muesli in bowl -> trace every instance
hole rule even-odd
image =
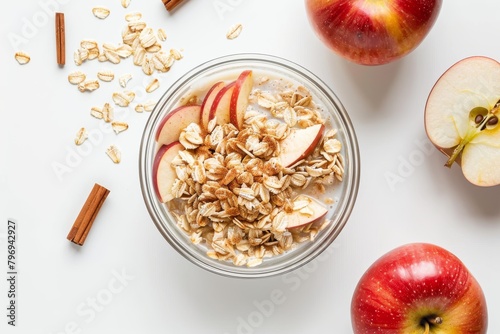
[[[222,57],[204,64],[189,72],[168,90],[157,105],[146,126],[141,146],[140,163],[141,186],[147,207],[158,229],[175,249],[201,267],[223,275],[241,277],[262,277],[286,272],[311,260],[333,242],[348,219],[356,198],[359,178],[359,156],[355,134],[346,112],[336,97],[324,83],[299,66],[280,58],[251,54]]]

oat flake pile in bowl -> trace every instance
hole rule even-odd
[[[345,225],[354,206],[359,184],[359,154],[356,136],[347,113],[335,94],[312,73],[298,65],[281,58],[257,54],[237,54],[211,60],[188,72],[168,89],[157,104],[144,130],[139,159],[141,189],[147,208],[156,226],[168,242],[188,260],[209,271],[231,277],[265,277],[285,273],[311,261],[331,244]]]

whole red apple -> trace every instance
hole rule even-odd
[[[308,17],[316,33],[327,46],[340,55],[356,63],[367,65],[378,65],[390,62],[400,58],[415,49],[429,32],[437,18],[442,4],[442,0],[305,0]]]
[[[487,332],[487,310],[485,298],[480,286],[462,262],[454,255],[448,251],[435,245],[423,243],[414,243],[399,247],[382,256],[367,270],[358,283],[352,299],[351,310],[352,325],[355,334],[482,334]]]

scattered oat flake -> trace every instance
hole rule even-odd
[[[140,20],[142,18],[142,14],[139,12],[133,12],[125,15],[125,19],[127,22],[131,22]]]
[[[117,92],[113,93],[112,97],[115,104],[120,106],[122,107],[126,107],[133,101],[135,97],[135,93],[130,91],[127,91],[123,92]]]
[[[129,127],[127,123],[123,122],[121,122],[115,121],[111,123],[112,127],[112,128],[115,132],[117,134],[124,131],[128,129],[128,127]]]
[[[124,8],[128,8],[129,4],[130,6],[131,0],[121,0],[121,4]]]
[[[112,161],[116,164],[120,163],[121,161],[121,153],[119,149],[114,145],[111,145],[107,148],[106,153]]]
[[[103,109],[99,107],[92,107],[90,112],[91,116],[92,116],[98,119],[102,119],[104,118]]]
[[[170,53],[173,57],[175,60],[179,60],[183,58],[182,54],[176,49],[172,49],[171,48]]]
[[[144,104],[139,103],[139,105],[138,103],[135,107],[135,111],[139,113],[141,113],[145,111],[145,109]]]
[[[164,41],[168,38],[167,37],[165,30],[163,28],[159,28],[157,34],[158,38],[162,41]]]
[[[108,60],[114,64],[119,64],[121,60],[120,57],[116,51],[112,50],[108,49],[110,50],[104,50],[104,54],[107,60]]]
[[[83,126],[77,133],[75,139],[75,143],[76,145],[80,145],[88,138],[88,134],[85,128]]]
[[[160,84],[159,80],[156,78],[155,78],[147,85],[145,90],[146,90],[147,93],[150,93],[154,91],[159,88]]]
[[[226,35],[227,39],[231,39],[230,40],[237,38],[240,34],[242,30],[242,24],[239,23],[234,25],[227,31]]]
[[[75,51],[73,55],[73,58],[75,65],[80,66],[83,62],[82,58],[81,57],[79,52],[77,51]]]
[[[128,73],[121,76],[120,75],[119,82],[121,87],[125,88],[128,82],[132,79],[132,75],[129,73]]]
[[[114,79],[114,75],[113,71],[109,70],[101,70],[97,73],[97,77],[102,81],[109,82],[113,80]]]
[[[80,46],[88,50],[94,49],[98,47],[98,45],[97,41],[93,40],[85,39],[80,42]]]
[[[114,110],[112,106],[108,103],[105,103],[102,109],[102,113],[104,121],[108,123],[112,121],[113,121],[114,115]]]
[[[75,72],[71,72],[68,76],[68,81],[72,84],[78,84],[86,80],[86,76],[83,72],[79,71],[73,71]]]
[[[147,75],[152,75],[154,72],[155,68],[154,63],[149,57],[145,57],[144,60],[144,62],[142,64],[142,68],[143,72]]]
[[[90,92],[95,90],[99,88],[100,86],[98,81],[96,80],[86,80],[88,81],[84,81],[79,84],[78,83],[78,88],[80,91],[81,92],[90,91]]]
[[[94,16],[100,19],[104,19],[108,17],[110,13],[110,10],[104,7],[94,7],[92,10],[92,14],[93,12]]]
[[[122,58],[126,58],[132,55],[133,54],[133,50],[132,47],[126,44],[123,44],[114,50],[118,56]]]
[[[22,51],[19,51],[15,53],[15,58],[18,63],[22,65],[26,64],[30,62],[30,57],[27,53]]]

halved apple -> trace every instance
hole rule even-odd
[[[430,92],[425,108],[425,129],[430,140],[438,149],[449,157],[445,166],[450,167],[456,161],[460,163],[464,175],[470,183],[480,186],[491,186],[500,184],[500,129],[498,119],[500,107],[500,63],[490,58],[478,56],[463,59],[452,66],[440,77]]]
[[[292,212],[285,215],[285,219],[287,220],[287,228],[293,228],[301,226],[308,224],[317,222],[324,218],[328,211],[326,207],[311,197],[306,195],[300,195],[293,200],[294,204],[298,204],[298,208]]]
[[[176,174],[175,170],[171,165],[172,160],[177,156],[178,152],[184,148],[180,142],[176,141],[175,142],[161,146],[156,154],[153,164],[153,185],[158,198],[164,203],[173,199],[172,191],[172,187],[176,178]]]
[[[253,87],[253,72],[250,70],[246,70],[241,73],[237,79],[235,85],[231,98],[230,105],[230,121],[236,128],[241,129],[243,125],[244,119],[244,115],[248,105],[249,100],[249,96]]]
[[[235,87],[235,82],[231,82],[221,89],[217,94],[212,104],[210,111],[209,117],[209,121],[216,118],[216,124],[225,124],[230,123],[230,113],[229,115],[231,97]]]
[[[206,130],[207,129],[209,120],[210,112],[212,105],[219,91],[225,87],[225,83],[221,81],[214,84],[207,92],[201,105],[201,114],[200,123],[202,127],[202,129]]]
[[[177,108],[168,113],[160,123],[155,138],[158,143],[162,145],[168,145],[173,142],[178,141],[182,129],[186,128],[189,124],[193,123],[200,124],[201,105],[185,105]]]
[[[281,149],[278,157],[281,161],[281,165],[285,167],[289,167],[308,156],[315,148],[318,143],[321,139],[323,134],[324,128],[324,124],[315,124],[315,125],[302,129],[292,129],[290,133],[281,143]]]

